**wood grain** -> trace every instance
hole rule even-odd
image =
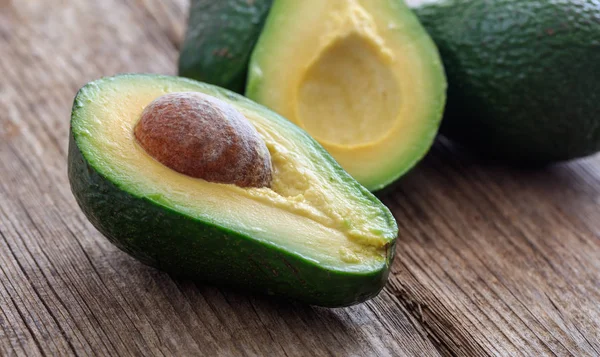
[[[0,253],[0,356],[143,356],[372,356],[521,355],[598,356],[600,351],[600,162],[598,157],[536,170],[520,170],[487,162],[463,152],[441,139],[421,165],[381,198],[394,212],[401,230],[396,259],[388,286],[375,300],[346,309],[322,309],[179,280],[141,264],[114,248],[86,221],[72,197],[66,176],[66,153],[70,108],[75,91],[89,80],[126,71],[174,74],[178,48],[185,26],[187,1],[134,0],[78,1],[56,0],[40,1],[0,0]]]

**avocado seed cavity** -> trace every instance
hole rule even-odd
[[[251,123],[238,111],[232,106],[216,98],[197,92],[178,92],[164,95],[156,99],[145,108],[134,130],[136,139],[149,155],[169,168],[186,175],[212,182],[232,184],[242,187],[270,187],[272,179],[271,157],[265,143]]]

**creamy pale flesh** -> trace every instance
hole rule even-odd
[[[382,140],[393,128],[398,121],[399,101],[398,87],[394,74],[386,64],[390,59],[382,54],[375,53],[378,49],[374,43],[370,43],[357,34],[353,33],[343,38],[332,42],[309,67],[299,86],[295,110],[292,114],[296,121],[320,141],[330,146],[349,147],[360,145],[373,145]]]
[[[144,108],[155,99],[167,93],[199,90],[195,85],[184,81],[174,84],[167,80],[156,83],[148,79],[115,78],[104,88],[86,87],[80,96],[87,98],[85,119],[73,123],[73,130],[86,159],[104,175],[132,194],[148,198],[159,204],[172,208],[187,215],[241,232],[274,245],[286,248],[324,265],[346,270],[364,270],[365,266],[379,267],[384,262],[388,243],[393,239],[386,230],[391,226],[380,208],[342,191],[343,186],[329,175],[321,173],[320,163],[308,159],[315,155],[313,149],[290,137],[276,122],[265,119],[249,108],[236,102],[229,102],[251,121],[266,143],[272,157],[273,181],[271,188],[241,188],[234,185],[213,183],[180,174],[154,160],[135,140],[133,130]]]
[[[431,86],[441,80],[438,65],[433,59],[437,56],[429,42],[421,43],[422,36],[427,36],[402,1],[378,0],[341,0],[333,1],[311,0],[279,0],[275,4],[252,61],[248,96],[269,107],[305,129],[322,144],[347,171],[369,189],[378,189],[397,178],[404,167],[411,167],[411,160],[419,160],[424,146],[428,147],[435,133],[439,116],[433,115],[444,93]],[[423,61],[423,52],[431,52],[432,56]]]

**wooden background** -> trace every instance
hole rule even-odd
[[[152,72],[173,74],[186,19],[187,1],[139,0],[0,0],[0,356],[136,355],[141,356],[334,356],[543,355],[600,356],[600,157],[538,170],[512,169],[471,157],[441,139],[423,163],[382,198],[395,214],[401,230],[392,278],[380,296],[366,303],[345,309],[323,309],[177,280],[133,260],[109,244],[86,220],[71,195],[66,175],[66,156],[70,109],[76,90],[88,81],[121,72]]]

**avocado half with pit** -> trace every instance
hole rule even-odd
[[[346,306],[363,301],[376,295],[386,282],[397,235],[397,225],[388,209],[340,167],[324,149],[303,130],[270,110],[228,90],[184,78],[154,75],[121,75],[90,82],[78,92],[73,105],[69,154],[69,180],[78,204],[94,226],[117,246],[143,262],[174,274],[212,283],[250,289],[324,306]]]
[[[442,64],[436,47],[415,16],[401,0],[353,0],[333,1],[311,0],[275,0],[260,37],[251,57],[246,96],[272,109],[303,128],[319,141],[343,167],[362,184],[372,191],[383,188],[411,169],[428,151],[437,133],[445,102],[446,82]]]

